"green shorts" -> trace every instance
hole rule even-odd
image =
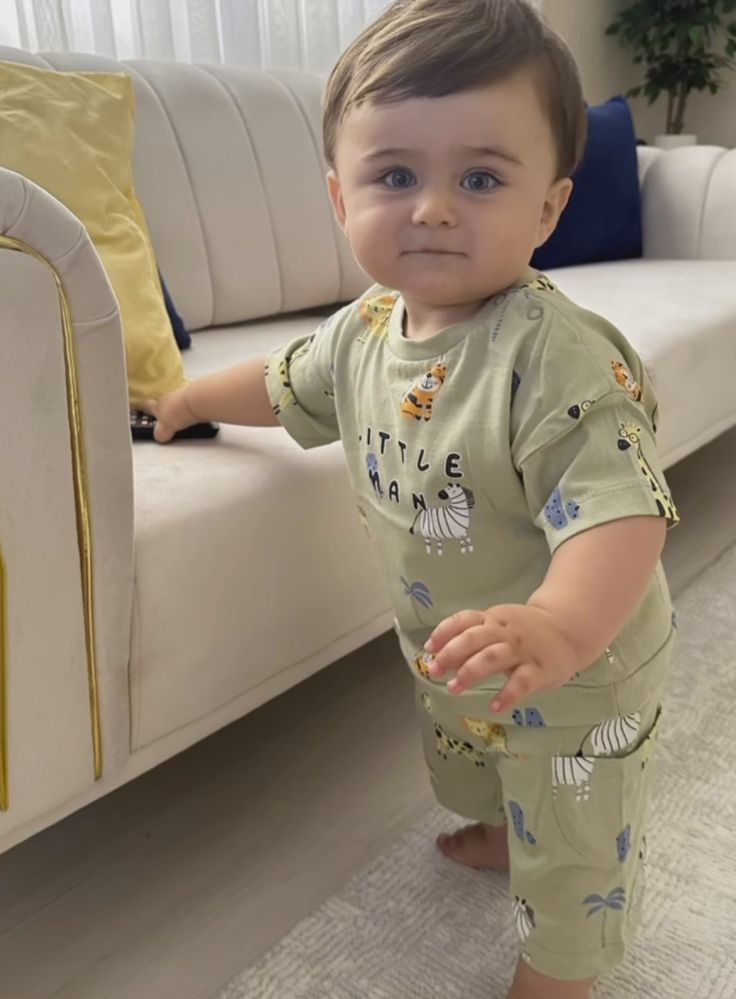
[[[645,818],[653,770],[651,761],[661,719],[662,669],[656,669],[649,695],[632,711],[629,698],[612,696],[612,704],[627,703],[626,714],[613,711],[598,720],[591,720],[585,704],[585,691],[578,691],[581,725],[549,725],[539,707],[521,707],[501,717],[482,709],[492,698],[453,696],[442,686],[418,679],[418,709],[425,753],[435,794],[441,805],[460,815],[494,825],[508,824],[511,900],[523,958],[538,972],[560,980],[577,980],[609,973],[622,959],[635,930],[642,895]],[[544,693],[544,703],[550,705],[551,692]],[[563,688],[556,693],[561,697],[571,694]]]

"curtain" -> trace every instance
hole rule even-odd
[[[141,58],[172,59],[188,62],[232,63],[255,68],[292,68],[327,74],[342,49],[386,6],[387,0],[0,0],[0,43],[34,51],[68,51],[93,52],[119,59]]]

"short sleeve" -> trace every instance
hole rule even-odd
[[[551,332],[520,376],[514,403],[512,457],[523,484],[531,516],[536,526],[544,532],[551,552],[573,535],[610,521],[638,515],[665,517],[671,526],[679,519],[660,465],[655,436],[656,400],[644,365],[622,335],[600,319],[602,329],[576,329],[562,318],[562,327]]]
[[[291,436],[305,449],[330,443],[341,438],[336,412],[334,384],[334,337],[344,310],[340,310],[320,325],[315,333],[295,339],[269,356],[266,363],[266,387],[274,413]]]

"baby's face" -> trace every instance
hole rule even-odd
[[[407,301],[442,307],[479,302],[514,282],[522,274],[534,250],[550,234],[569,195],[570,180],[555,180],[556,150],[549,122],[540,104],[531,73],[524,71],[506,80],[478,89],[436,98],[412,98],[391,104],[359,106],[348,111],[337,140],[335,171],[331,171],[327,181],[335,211],[360,265],[375,281],[400,291]]]

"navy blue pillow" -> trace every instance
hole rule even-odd
[[[641,211],[636,148],[636,136],[629,106],[621,95],[600,105],[588,108],[588,136],[583,160],[573,177],[574,186],[570,199],[554,233],[533,255],[530,265],[541,270],[590,262],[642,257]]]
[[[179,315],[174,305],[163,278],[159,270],[159,278],[164,299],[166,309],[176,342],[180,350],[184,350],[191,347],[191,339],[182,319]]]

